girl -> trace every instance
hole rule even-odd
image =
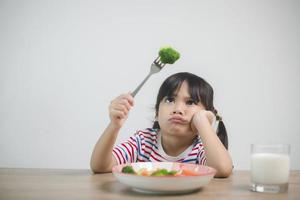
[[[126,141],[114,147],[117,136],[121,128],[128,116],[129,111],[134,105],[134,100],[130,93],[122,94],[111,102],[109,109],[110,122],[95,146],[91,159],[91,168],[94,173],[101,172],[110,172],[114,165],[133,162],[159,162],[164,161],[200,164],[211,166],[217,170],[216,177],[228,177],[232,171],[232,160],[227,150],[228,146],[227,135],[225,127],[221,119],[213,105],[213,89],[205,80],[191,73],[183,72],[172,75],[165,80],[159,90],[155,107],[156,113],[155,121],[152,128],[138,131]],[[219,123],[215,131],[214,127],[215,123]]]

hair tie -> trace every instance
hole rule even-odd
[[[222,121],[222,117],[218,114],[216,114],[216,120],[218,121]]]
[[[222,117],[218,114],[218,112],[214,107],[213,109],[213,113],[215,114],[217,122],[218,121],[222,121]]]

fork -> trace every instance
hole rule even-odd
[[[163,63],[160,61],[160,57],[158,56],[153,62],[151,65],[150,71],[148,75],[145,78],[132,93],[131,95],[134,97],[149,78],[152,74],[158,73],[165,65],[165,63]]]

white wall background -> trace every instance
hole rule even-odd
[[[154,114],[153,109],[158,89],[163,80],[173,73],[184,71],[195,73],[210,82],[214,88],[216,96],[215,105],[223,116],[229,133],[230,151],[237,169],[249,169],[250,143],[288,143],[292,145],[291,162],[291,169],[300,169],[300,124],[299,120],[300,106],[299,88],[300,84],[300,2],[284,0],[231,1],[167,0],[153,1],[149,0],[65,1],[67,0],[42,1],[0,0],[0,167],[61,168],[89,168],[89,160],[93,147],[109,120],[107,110],[110,100],[120,94],[134,89],[149,71],[150,65],[161,46],[171,45],[181,53],[182,57],[177,63],[168,66],[150,79],[135,98],[135,107],[120,134],[118,141],[125,139],[137,129],[151,126],[151,121]]]

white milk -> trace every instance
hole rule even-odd
[[[288,183],[289,171],[289,156],[285,154],[265,153],[256,153],[251,155],[251,174],[252,182],[256,183],[265,184],[281,184]]]

